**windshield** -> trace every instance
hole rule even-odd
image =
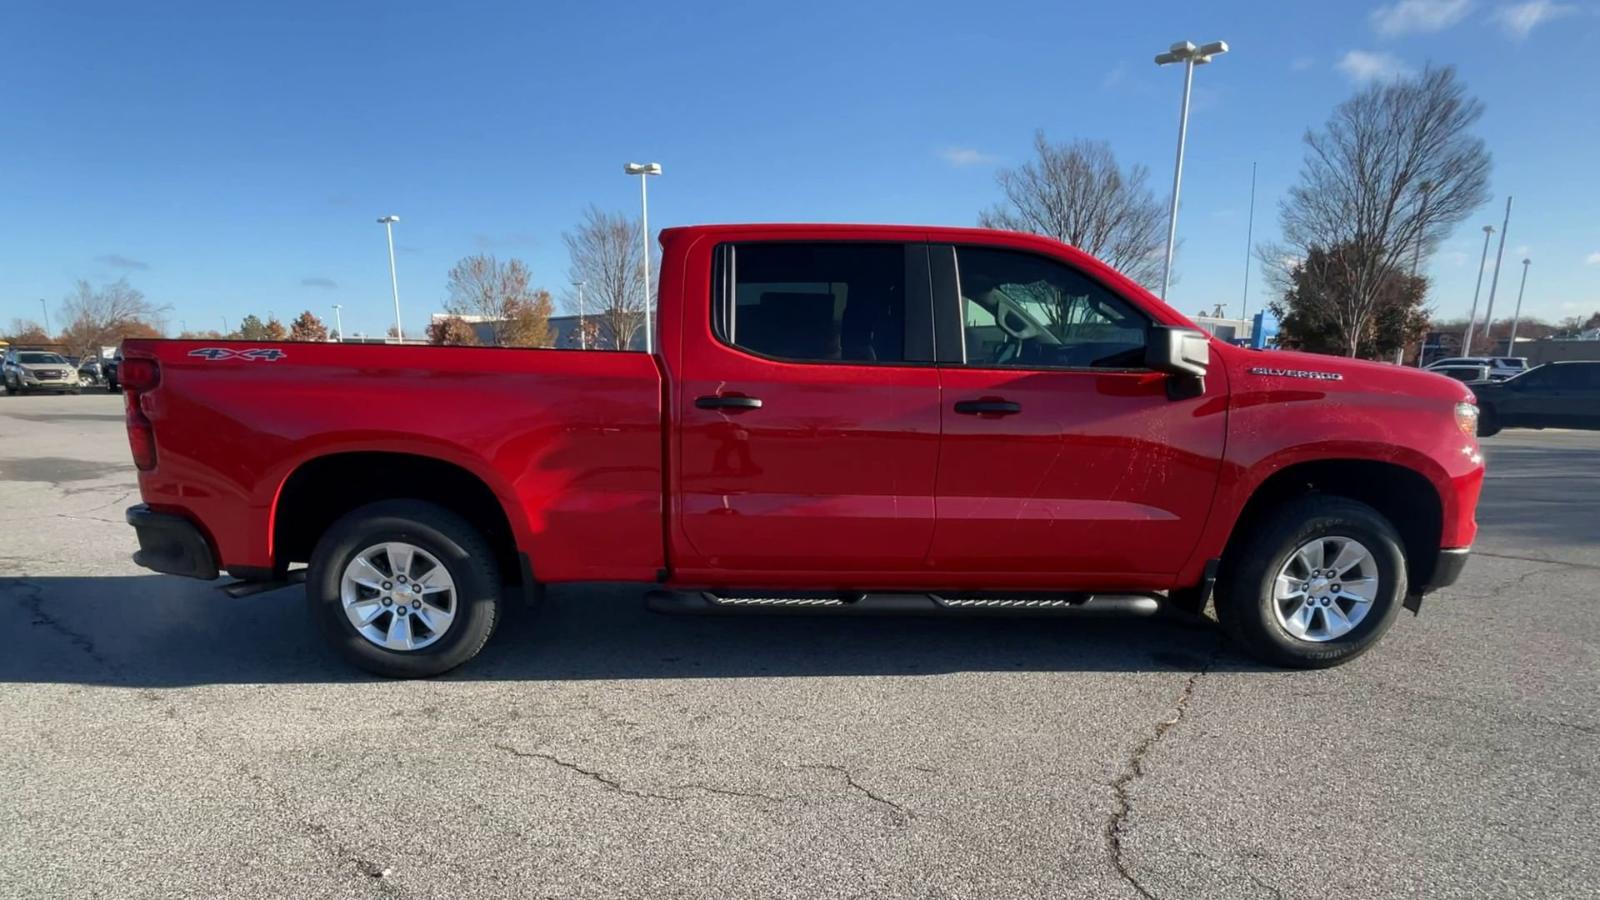
[[[65,360],[57,354],[40,352],[26,352],[18,354],[18,361],[23,364],[65,364]]]

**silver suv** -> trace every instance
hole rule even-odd
[[[13,394],[25,392],[51,391],[76,394],[80,392],[80,383],[76,368],[59,354],[48,351],[8,349],[5,354],[3,366],[4,385],[7,392]]]

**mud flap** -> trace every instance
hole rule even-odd
[[[1414,617],[1419,615],[1423,597],[1422,593],[1409,593],[1403,601],[1403,607],[1413,613]]]

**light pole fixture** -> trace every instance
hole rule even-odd
[[[385,225],[388,239],[389,259],[391,274],[391,280],[396,322],[395,326],[397,341],[403,342],[404,338],[399,301],[392,226],[400,220],[400,216],[391,214],[378,218],[377,222]]]
[[[337,303],[333,305],[336,320],[335,331],[338,342],[343,342],[344,334],[342,327],[342,305]]]
[[[1498,277],[1502,262],[1512,205],[1512,197],[1508,195],[1507,199],[1505,216],[1500,234],[1497,250],[1496,268],[1491,278],[1491,289],[1488,302],[1485,325],[1485,337],[1489,344],[1488,353],[1493,354],[1494,346],[1492,342],[1492,316],[1498,281]]]
[[[587,350],[586,323],[583,291],[586,281],[581,280],[572,282],[577,291],[577,295],[579,311],[579,321],[578,326],[580,341],[580,349]]]
[[[650,255],[651,248],[648,221],[647,181],[649,176],[658,176],[662,174],[662,166],[658,163],[629,163],[625,165],[625,174],[640,176],[641,191],[643,256],[642,263],[644,278],[644,319],[645,349],[648,354],[653,352],[653,332],[651,308]]]
[[[1515,356],[1515,349],[1514,345],[1526,283],[1529,268],[1531,264],[1531,259],[1526,258],[1522,261],[1523,271],[1508,341],[1507,356]]]
[[[1185,73],[1180,116],[1180,124],[1169,219],[1169,230],[1165,252],[1160,295],[1164,301],[1170,282],[1170,272],[1174,250],[1181,181],[1193,71],[1195,66],[1211,62],[1214,57],[1228,52],[1228,44],[1223,41],[1214,41],[1198,47],[1188,40],[1172,44],[1168,51],[1155,56],[1157,66],[1179,63],[1184,63]]]
[[[1485,225],[1482,229],[1485,235],[1484,244],[1477,281],[1466,333],[1461,352],[1461,356],[1470,356],[1473,342],[1476,322],[1476,312],[1481,291],[1481,284],[1485,269],[1488,250],[1490,239],[1495,230],[1492,225]]]

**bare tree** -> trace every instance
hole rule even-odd
[[[639,222],[620,214],[608,214],[591,205],[575,229],[562,235],[570,257],[569,280],[584,282],[584,316],[594,330],[597,340],[589,345],[616,349],[627,349],[640,331],[644,317],[642,252]],[[578,312],[574,294],[564,304],[570,312]],[[659,271],[659,265],[652,265],[652,271]]]
[[[1317,281],[1345,286],[1330,309],[1347,355],[1358,355],[1392,277],[1409,272],[1414,257],[1431,253],[1456,225],[1488,199],[1489,154],[1482,140],[1467,131],[1483,114],[1482,102],[1467,96],[1452,67],[1428,68],[1419,75],[1371,86],[1338,106],[1323,131],[1304,135],[1308,150],[1299,183],[1279,205],[1284,246],[1264,248],[1260,255],[1265,264],[1329,266],[1330,271],[1306,273]],[[1281,270],[1274,284],[1283,285]]]
[[[531,270],[522,260],[512,259],[503,264],[491,255],[480,254],[463,258],[449,271],[446,310],[453,315],[477,317],[489,333],[492,344],[498,346],[545,346],[548,342],[549,294],[531,287]]]
[[[1121,170],[1107,142],[1080,140],[1067,144],[1052,144],[1038,131],[1034,143],[1037,159],[1014,169],[1000,170],[996,179],[1006,197],[1005,202],[979,214],[981,227],[1036,233],[1064,241],[1104,261],[1143,285],[1154,288],[1159,282],[1164,252],[1164,210],[1147,186],[1148,170],[1140,164]]]
[[[41,344],[54,343],[53,339],[37,321],[19,318],[13,318],[8,333],[10,342],[18,345]]]
[[[74,290],[62,303],[68,324],[60,337],[69,354],[78,356],[97,355],[100,347],[116,345],[126,337],[160,337],[160,316],[168,307],[154,305],[124,278],[96,289],[87,281],[79,279]]]

